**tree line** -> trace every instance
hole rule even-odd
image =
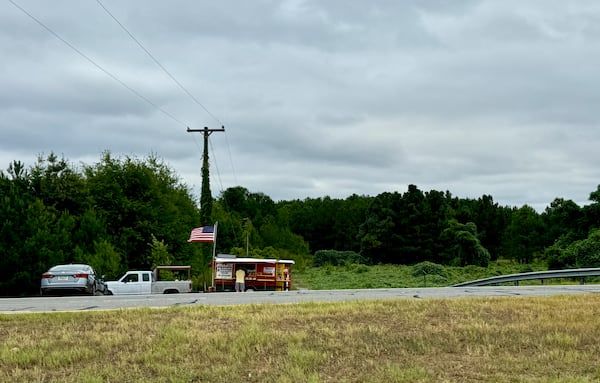
[[[241,186],[228,188],[212,199],[211,220],[202,223],[198,199],[169,166],[153,155],[143,159],[129,157],[115,158],[107,151],[97,163],[77,167],[54,154],[38,158],[34,165],[27,167],[20,161],[14,161],[0,175],[0,295],[34,294],[38,291],[40,274],[55,264],[80,262],[89,263],[108,278],[115,278],[127,269],[147,269],[159,264],[191,264],[196,272],[195,280],[200,288],[210,280],[205,246],[213,245],[186,242],[192,228],[218,222],[217,252],[245,256],[294,259],[299,267],[328,263],[415,264],[426,261],[446,265],[486,265],[492,260],[503,258],[525,263],[538,259],[546,261],[551,268],[600,266],[600,186],[590,194],[590,205],[578,206],[574,201],[557,198],[541,213],[526,205],[520,207],[500,206],[488,194],[476,199],[459,198],[446,191],[422,191],[412,184],[406,192],[384,192],[376,196],[353,195],[341,200],[328,197],[276,202],[263,193],[250,191]]]

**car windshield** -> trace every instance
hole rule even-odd
[[[53,267],[48,271],[53,272],[75,272],[82,271],[86,272],[91,273],[91,270],[87,267],[80,265],[59,265],[54,267]]]

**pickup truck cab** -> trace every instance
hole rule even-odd
[[[109,281],[105,282],[107,290],[109,295],[160,294],[187,293],[192,292],[192,282],[190,279],[190,266],[160,266],[153,271],[127,271],[118,281]],[[173,280],[160,280],[160,275],[170,275]],[[180,280],[182,273],[187,272],[187,276]]]

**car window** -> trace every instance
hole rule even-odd
[[[89,268],[79,265],[58,265],[53,267],[48,271],[54,272],[58,272],[56,271],[63,272],[69,272],[84,271],[90,273]]]
[[[130,274],[126,276],[125,281],[128,282],[138,282],[138,274]]]

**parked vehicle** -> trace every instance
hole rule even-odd
[[[74,293],[94,295],[102,295],[107,291],[103,278],[99,277],[91,266],[84,264],[67,264],[63,265],[57,265],[51,268],[41,276],[41,282],[40,291],[41,295],[58,294]]]
[[[192,291],[191,270],[191,266],[159,266],[153,271],[128,271],[117,281],[106,281],[107,293],[111,295],[140,294],[161,294],[188,293]]]

